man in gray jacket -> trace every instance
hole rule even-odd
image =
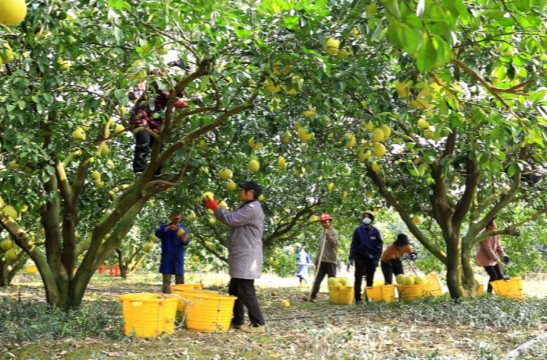
[[[329,277],[336,277],[336,272],[338,249],[338,235],[336,231],[331,228],[332,223],[332,219],[330,215],[325,213],[321,215],[320,220],[324,230],[320,236],[320,256],[321,254],[321,249],[324,245],[323,253],[321,259],[317,258],[315,259],[315,263],[318,268],[316,277],[310,299],[309,297],[304,298],[305,301],[315,302],[320,288],[320,285],[326,274]]]
[[[255,290],[254,280],[260,277],[263,263],[263,248],[262,239],[264,228],[264,213],[258,198],[262,192],[261,186],[254,181],[250,181],[239,185],[241,189],[239,197],[243,204],[237,210],[230,212],[218,205],[218,199],[205,199],[204,206],[213,210],[216,218],[230,227],[230,237],[228,245],[229,254],[228,258],[229,272],[231,278],[229,286],[229,294],[239,298],[235,301],[232,328],[243,330],[247,332],[265,332],[265,323]],[[244,307],[247,308],[251,325],[244,325]]]

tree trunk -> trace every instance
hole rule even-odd
[[[460,284],[460,250],[459,233],[453,233],[445,237],[447,244],[447,284],[451,298],[456,300],[461,298],[462,294]]]
[[[471,250],[472,252],[472,246],[469,245],[471,242],[464,238],[462,244],[461,260],[462,272],[462,276],[461,278],[463,290],[467,297],[475,296],[478,288],[475,284],[475,275],[471,265],[472,257]]]

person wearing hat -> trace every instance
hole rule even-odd
[[[390,245],[387,248],[383,253],[381,257],[381,267],[386,286],[392,284],[393,279],[393,275],[404,274],[402,260],[405,259],[415,260],[417,258],[417,254],[413,252],[413,248],[409,243],[407,235],[403,234],[398,234],[396,240]]]
[[[299,283],[301,286],[303,282],[307,283],[308,270],[310,265],[312,265],[309,255],[304,248],[303,244],[297,243],[295,245],[297,252],[297,261],[299,265],[299,269],[296,275],[299,279]]]
[[[373,286],[374,276],[377,267],[383,250],[383,242],[379,230],[372,226],[374,219],[374,215],[372,211],[368,210],[362,214],[362,224],[354,230],[350,251],[349,261],[351,265],[355,265],[355,282],[354,287],[355,295],[355,303],[359,305],[362,301],[361,296],[361,290],[364,275],[366,279],[366,286],[369,287]]]
[[[227,246],[229,253],[228,258],[229,272],[231,279],[229,285],[229,294],[238,297],[234,304],[232,323],[232,328],[250,332],[266,332],[265,323],[256,293],[254,283],[255,279],[260,277],[263,264],[263,245],[262,240],[265,216],[261,204],[257,199],[262,193],[262,187],[253,181],[239,184],[240,190],[239,197],[243,204],[239,208],[231,212],[222,207],[218,207],[218,199],[205,199],[202,205],[214,211],[215,218],[230,227],[230,238]],[[246,307],[251,325],[245,325],[244,311]]]
[[[323,229],[323,231],[320,236],[320,240],[319,249],[323,249],[323,252],[318,255],[314,262],[317,267],[317,272],[312,291],[311,296],[303,298],[306,301],[315,302],[320,288],[320,285],[327,274],[330,277],[336,277],[336,272],[338,249],[338,234],[332,227],[332,217],[328,214],[325,213],[321,215],[320,219]]]
[[[182,217],[180,213],[173,212],[170,216],[170,224],[163,225],[155,232],[155,236],[161,240],[161,252],[160,273],[162,273],[163,280],[162,293],[171,293],[170,287],[172,275],[175,274],[175,284],[184,284],[184,263],[185,247],[189,244],[188,231],[185,227],[179,224]],[[185,230],[179,234],[180,229]]]

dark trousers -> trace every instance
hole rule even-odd
[[[387,285],[389,285],[393,283],[393,275],[398,276],[396,275],[403,274],[404,274],[403,263],[399,260],[391,263],[387,263],[383,261],[381,261],[381,268],[384,278],[386,286]]]
[[[484,267],[484,268],[490,277],[488,285],[487,291],[491,293],[493,290],[492,286],[490,282],[503,279],[503,274],[499,266],[499,264],[497,264],[493,266],[488,266]]]
[[[133,169],[135,173],[142,172],[146,169],[147,165],[147,160],[148,156],[151,152],[155,139],[148,132],[144,131],[140,131],[135,134],[135,147],[133,165]],[[158,168],[155,173],[158,176],[161,172],[161,168]]]
[[[162,292],[167,294],[171,293],[170,284],[171,286],[171,280],[172,274],[168,274],[162,273],[163,278],[162,291]],[[178,284],[184,284],[184,274],[175,274],[175,283]]]
[[[317,272],[317,274],[313,287],[311,298],[314,299],[316,298],[319,291],[321,282],[322,282],[325,277],[325,275],[328,275],[328,277],[336,277],[336,264],[333,263],[321,262],[319,268]]]
[[[373,286],[375,270],[376,270],[376,266],[374,266],[374,260],[376,259],[370,258],[360,257],[356,257],[355,262],[355,282],[354,286],[355,296],[355,301],[357,302],[361,301],[361,292],[363,277],[367,278],[366,279],[366,286],[369,287]]]
[[[256,294],[254,284],[254,280],[247,279],[231,278],[229,285],[229,294],[238,297],[234,304],[232,323],[236,325],[241,325],[245,323],[245,319],[244,308],[246,307],[248,311],[248,315],[252,326],[261,326],[265,324],[262,312]]]

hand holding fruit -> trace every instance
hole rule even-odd
[[[207,197],[203,200],[203,204],[205,207],[210,209],[214,211],[218,208],[218,201],[219,200],[215,199],[214,200]]]

